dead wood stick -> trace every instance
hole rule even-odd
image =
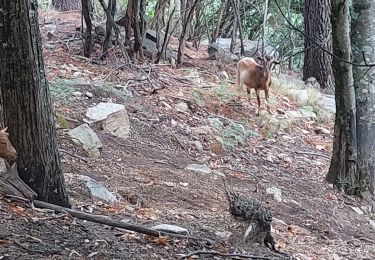
[[[293,153],[300,154],[311,155],[320,156],[328,160],[331,160],[331,157],[324,154],[317,153],[311,152],[295,151],[293,151]]]
[[[79,159],[86,163],[88,163],[88,160],[87,159],[82,157],[78,155],[76,155],[68,151],[63,149],[59,149],[60,152],[65,153],[71,156],[72,157],[78,158]]]
[[[191,253],[183,256],[182,257],[181,259],[186,259],[192,256],[199,255],[213,255],[227,257],[234,257],[252,259],[263,259],[270,260],[270,258],[266,257],[257,256],[240,254],[231,254],[221,253],[217,251],[195,251]]]
[[[160,231],[154,230],[143,226],[126,223],[120,221],[114,220],[106,216],[100,215],[96,215],[87,213],[72,209],[67,208],[52,204],[37,200],[32,201],[36,207],[51,209],[61,213],[67,213],[74,217],[81,219],[87,220],[93,222],[132,231],[143,234],[155,237],[159,237],[165,235],[172,237],[178,238],[198,240],[209,242],[210,244],[214,244],[211,240],[204,238],[197,237],[171,233]]]

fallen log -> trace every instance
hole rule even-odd
[[[205,241],[213,245],[213,242],[209,239],[192,236],[171,233],[167,232],[159,231],[152,229],[139,225],[132,224],[126,223],[120,221],[114,220],[106,216],[87,213],[72,209],[63,207],[41,201],[35,200],[33,202],[34,206],[41,208],[51,209],[61,213],[67,213],[74,217],[85,220],[110,226],[124,229],[151,236],[156,237],[164,236],[168,236],[176,238],[190,239],[195,240]]]

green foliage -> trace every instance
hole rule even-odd
[[[78,81],[77,80],[57,79],[53,80],[55,81],[50,81],[49,84],[49,88],[51,95],[53,99],[58,100],[64,101],[74,90],[72,86],[73,85],[78,83]]]

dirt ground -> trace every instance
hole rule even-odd
[[[358,200],[340,193],[324,181],[330,162],[324,155],[329,157],[332,147],[333,121],[322,124],[316,121],[297,121],[267,137],[267,130],[274,125],[266,116],[255,117],[255,107],[246,105],[245,98],[240,103],[224,101],[214,97],[206,98],[204,106],[198,106],[193,98],[193,90],[185,78],[193,63],[207,87],[218,82],[219,65],[207,59],[204,45],[198,52],[187,49],[188,55],[193,58],[184,69],[174,70],[167,66],[154,66],[153,79],[165,88],[150,92],[151,87],[138,82],[127,86],[135,96],[125,99],[109,91],[98,90],[94,83],[105,79],[123,85],[124,79],[135,76],[131,70],[117,69],[120,63],[116,49],[111,51],[106,65],[81,57],[81,42],[74,38],[76,27],[81,21],[78,13],[41,12],[40,20],[48,80],[65,79],[79,79],[81,83],[73,84],[74,89],[83,93],[88,91],[94,94],[94,98],[75,97],[71,95],[56,95],[54,101],[55,113],[69,118],[69,128],[73,128],[83,123],[87,108],[102,101],[111,101],[125,104],[130,119],[131,135],[127,140],[118,139],[100,129],[94,129],[103,143],[103,148],[99,157],[91,157],[69,139],[64,129],[58,130],[60,148],[86,159],[86,163],[77,157],[62,153],[63,169],[73,208],[97,214],[103,214],[119,220],[149,227],[162,223],[174,224],[188,229],[193,235],[212,239],[216,243],[209,248],[201,242],[174,239],[170,241],[153,240],[142,235],[73,218],[67,215],[36,211],[19,202],[0,200],[0,259],[176,259],[180,256],[198,250],[214,250],[226,253],[248,254],[266,257],[270,259],[284,259],[261,245],[241,242],[245,225],[232,218],[229,212],[221,175],[225,175],[231,187],[242,196],[254,196],[272,211],[274,235],[279,249],[295,259],[375,259],[375,234],[368,220],[375,217]],[[216,116],[233,119],[262,134],[251,137],[230,149],[222,149],[207,130],[208,118]],[[86,175],[106,185],[110,191],[119,196],[120,202],[112,205],[92,197],[86,187],[74,181],[74,175]],[[184,168],[191,163],[204,164],[217,171],[208,174],[188,171]],[[281,110],[298,106],[285,97],[272,95]],[[274,186],[282,191],[282,201],[278,201],[265,190]],[[186,102],[191,105],[187,111],[178,112],[175,108],[179,102]],[[218,235],[222,230],[233,233],[228,239]],[[227,67],[227,72],[233,80],[233,68]],[[330,133],[321,133],[320,126],[328,129]],[[221,259],[210,255],[200,259]],[[359,214],[352,209],[361,208],[364,214]],[[204,149],[194,146],[197,140]]]

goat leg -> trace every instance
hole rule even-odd
[[[266,106],[267,112],[270,114],[272,114],[271,109],[269,103],[270,105],[269,96],[269,90],[267,87],[265,90],[265,95],[267,103]]]
[[[257,99],[258,107],[256,115],[259,116],[260,114],[260,108],[261,104],[260,97],[260,90],[258,89],[256,89],[256,93]]]
[[[250,106],[252,104],[251,100],[252,98],[251,93],[251,89],[249,88],[247,88],[247,92],[248,102]]]

